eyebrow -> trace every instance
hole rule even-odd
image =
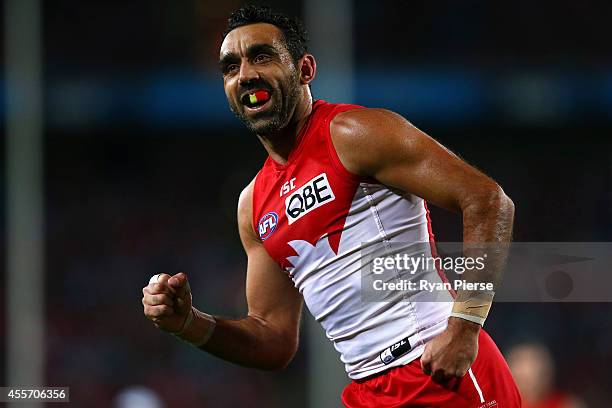
[[[278,55],[276,48],[269,44],[253,44],[247,48],[246,53],[247,57],[251,58],[261,53],[266,53],[274,55]],[[229,52],[224,54],[219,61],[219,65],[221,69],[225,68],[228,64],[241,60],[237,53]]]

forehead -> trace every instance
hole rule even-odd
[[[240,55],[244,53],[250,45],[257,44],[268,44],[280,50],[284,50],[283,41],[283,35],[281,30],[272,24],[266,23],[256,23],[236,28],[227,34],[220,48],[220,57],[232,53]]]

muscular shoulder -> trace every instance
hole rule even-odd
[[[399,114],[383,109],[371,109],[365,108],[351,110],[338,114],[330,124],[330,132],[333,144],[344,166],[353,173],[366,176],[374,175],[382,163],[394,160],[399,157],[406,161],[413,154],[418,153],[420,136],[418,130]]]
[[[241,192],[239,196],[238,203],[238,208],[239,216],[243,213],[248,212],[252,213],[252,204],[253,190],[255,182],[255,177],[249,183]]]
[[[331,125],[336,131],[344,133],[353,133],[366,130],[382,130],[399,122],[405,122],[405,119],[397,113],[384,109],[372,108],[362,108],[360,109],[353,109],[342,112],[335,116],[332,121]]]
[[[240,236],[245,246],[249,243],[255,242],[259,242],[258,238],[255,234],[252,223],[252,216],[253,212],[252,205],[253,190],[255,182],[255,177],[242,191],[239,195],[237,216],[238,218],[238,224]]]

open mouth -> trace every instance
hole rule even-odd
[[[271,98],[271,94],[266,90],[258,90],[253,92],[246,94],[242,96],[241,101],[248,109],[253,110],[257,110],[265,105]]]

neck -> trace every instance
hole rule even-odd
[[[285,164],[287,162],[289,155],[295,146],[299,134],[301,130],[306,123],[308,118],[312,111],[312,107],[313,103],[311,94],[308,91],[297,105],[287,125],[274,134],[262,135],[257,135],[266,150],[273,160],[281,164]]]

